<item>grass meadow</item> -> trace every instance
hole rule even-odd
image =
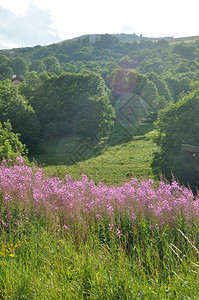
[[[56,141],[52,143],[47,143],[43,145],[43,153],[33,158],[42,166],[47,176],[56,176],[64,179],[66,173],[71,175],[73,179],[80,179],[82,174],[85,174],[96,183],[102,181],[108,184],[112,184],[116,185],[133,177],[138,177],[153,178],[153,175],[151,167],[152,157],[156,147],[152,139],[155,133],[154,128],[152,124],[142,124],[140,127],[130,131],[124,131],[124,129],[120,127],[116,129],[108,140],[101,140],[101,142],[83,141],[73,138]]]
[[[62,165],[57,160],[57,166],[28,166],[20,156],[14,164],[4,161],[0,165],[0,287],[0,299],[149,299],[199,299],[199,196],[193,195],[192,191],[182,186],[175,180],[171,183],[162,180],[158,182],[153,179],[150,164],[155,146],[151,140],[155,132],[150,131],[119,143],[112,143],[96,152],[90,153],[88,159],[81,157],[74,164]],[[71,150],[78,147],[70,145]]]

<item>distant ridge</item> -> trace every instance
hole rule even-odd
[[[120,42],[130,42],[144,40],[158,40],[163,39],[170,40],[174,38],[172,37],[160,37],[158,38],[144,37],[141,35],[131,34],[119,33],[121,34],[108,34],[117,37]],[[88,36],[91,42],[95,42],[95,40],[100,38],[100,37],[105,34],[86,34],[84,35],[70,39],[65,40],[60,43],[62,43],[68,41],[74,41],[79,39],[83,39]]]
[[[20,50],[24,52],[25,50],[23,49],[26,49],[26,51],[31,51],[31,49],[36,48],[41,50],[42,49],[47,49],[52,46],[70,42],[74,42],[88,37],[91,42],[95,42],[97,38],[99,40],[101,36],[108,35],[112,36],[117,38],[119,42],[126,42],[131,43],[135,41],[139,42],[143,40],[147,41],[153,41],[155,42],[159,40],[166,40],[168,41],[170,45],[174,45],[180,43],[194,44],[195,42],[199,42],[199,36],[195,36],[179,37],[176,38],[172,36],[160,37],[146,37],[142,36],[142,34],[138,35],[134,34],[119,33],[115,34],[109,34],[105,33],[107,34],[87,34],[76,37],[69,39],[63,40],[59,42],[52,44],[42,46],[40,45],[15,48],[5,49],[0,49],[1,53],[6,52],[20,51]],[[17,54],[20,55],[20,53]]]
[[[199,36],[188,36],[190,37],[186,37],[174,38],[175,39],[168,41],[171,43],[169,44],[184,43],[193,43],[199,40]]]

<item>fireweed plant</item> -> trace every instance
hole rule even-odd
[[[171,183],[162,180],[158,184],[149,179],[141,181],[135,178],[118,186],[108,186],[103,183],[95,184],[93,180],[89,180],[86,175],[82,175],[81,180],[75,181],[67,174],[64,180],[55,177],[46,177],[42,169],[35,166],[29,167],[22,157],[17,157],[15,163],[3,160],[0,167],[0,299],[7,299],[182,299],[199,299],[199,265],[198,261],[199,253],[199,197],[193,195],[192,191],[179,184],[175,180]]]
[[[22,222],[23,218],[30,213],[36,216],[42,215],[55,224],[68,231],[78,229],[84,232],[94,227],[102,229],[105,228],[121,236],[126,229],[125,224],[136,229],[137,219],[145,219],[151,228],[162,228],[163,231],[166,225],[171,229],[176,226],[181,222],[188,224],[198,224],[199,212],[199,197],[194,197],[192,191],[181,185],[175,180],[171,183],[160,181],[156,189],[152,179],[139,182],[136,177],[118,187],[108,186],[101,182],[97,186],[92,179],[90,182],[85,174],[80,181],[73,181],[69,175],[65,175],[65,181],[58,178],[46,178],[41,168],[27,166],[22,157],[18,157],[14,166],[10,165],[5,159],[0,166],[0,182],[1,204],[0,223],[6,229],[14,221],[17,226]]]

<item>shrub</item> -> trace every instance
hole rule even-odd
[[[28,151],[26,148],[26,146],[20,142],[19,138],[20,134],[16,134],[12,131],[12,127],[9,121],[5,122],[3,123],[5,124],[0,123],[0,160],[5,159],[9,159],[14,160],[17,156],[22,155],[26,155]]]

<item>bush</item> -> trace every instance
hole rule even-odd
[[[39,125],[36,114],[33,109],[24,96],[21,95],[17,87],[11,85],[10,80],[6,80],[0,83],[0,121],[5,122],[9,119],[12,125],[13,133],[20,133],[22,143],[26,144],[30,151],[36,148],[39,142],[40,130]]]
[[[0,160],[5,159],[9,159],[13,160],[18,156],[27,154],[28,150],[27,150],[25,145],[20,142],[19,138],[20,134],[17,134],[13,133],[12,128],[12,127],[9,121],[5,122],[3,123],[5,124],[0,123]]]

